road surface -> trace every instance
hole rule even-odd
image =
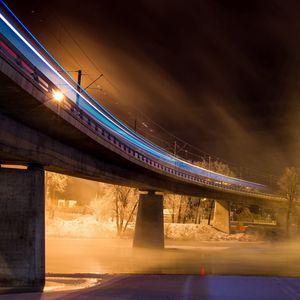
[[[231,276],[210,276],[174,275],[123,275],[116,276],[102,285],[80,290],[60,292],[50,292],[42,294],[37,293],[25,294],[12,294],[0,296],[0,300],[68,300],[72,299],[77,300],[115,300],[119,299],[134,300],[237,300],[295,300],[300,299],[300,278],[294,278],[261,277]]]

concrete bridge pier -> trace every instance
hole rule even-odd
[[[138,210],[134,236],[133,247],[148,248],[164,248],[164,233],[163,210],[163,195],[157,194],[154,190],[150,190],[141,192],[139,198]]]
[[[44,171],[42,167],[38,166],[29,166],[28,169],[22,169],[0,168],[0,210],[1,214],[0,221],[0,287],[16,290],[25,291],[42,291],[45,281],[45,232],[44,209]]]
[[[230,232],[230,201],[224,200],[215,200],[214,216],[212,226],[221,231],[229,234]]]

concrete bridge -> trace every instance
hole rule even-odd
[[[5,286],[16,286],[37,290],[42,289],[44,284],[45,262],[44,246],[45,240],[44,207],[44,170],[52,171],[88,179],[135,187],[141,190],[134,242],[135,247],[164,247],[163,226],[163,197],[161,191],[217,199],[215,226],[225,230],[229,223],[229,203],[235,201],[274,206],[280,208],[285,208],[284,199],[267,191],[266,187],[260,184],[218,174],[192,165],[174,156],[139,136],[117,120],[96,103],[85,91],[78,92],[78,88],[44,48],[34,39],[10,12],[1,1],[0,3],[0,160],[2,166],[9,164],[25,166],[21,169],[0,168],[0,207],[2,215],[0,221],[0,285]],[[55,99],[54,94],[62,92],[60,99]]]

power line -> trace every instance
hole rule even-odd
[[[226,164],[235,169],[241,170],[241,169],[249,171],[250,170],[244,167],[236,166],[227,161],[200,149],[174,134],[161,125],[156,122],[145,113],[130,103],[129,104],[133,111],[138,112],[144,118],[153,125],[153,124],[162,131],[166,134],[171,141],[167,142],[164,138],[159,138],[154,134],[144,130],[142,134],[146,136],[152,140],[156,140],[159,144],[161,143],[166,147],[172,150],[172,143],[177,144],[176,148],[177,148],[176,154],[180,154],[183,150],[186,156],[193,157],[201,160],[212,159],[216,161],[220,161]],[[61,27],[74,43],[91,64],[97,71],[100,75],[88,85],[85,89],[89,87],[102,76],[110,86],[118,92],[118,94],[122,94],[122,91],[103,73],[99,67],[89,56],[86,51],[82,48],[80,44],[74,37],[61,20],[54,12],[53,14]],[[78,66],[82,69],[81,65],[68,49],[61,43],[61,41],[52,34],[54,37],[62,47],[70,56]],[[251,169],[252,174],[256,173],[261,176],[265,176],[260,172]],[[121,100],[119,96],[113,96],[113,97]],[[196,152],[196,153],[189,151],[191,150]]]

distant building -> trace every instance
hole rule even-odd
[[[58,199],[57,206],[60,208],[72,208],[76,206],[77,206],[77,200],[72,200]]]
[[[172,209],[163,209],[164,222],[169,223],[173,222],[172,221],[172,216],[174,213]]]

